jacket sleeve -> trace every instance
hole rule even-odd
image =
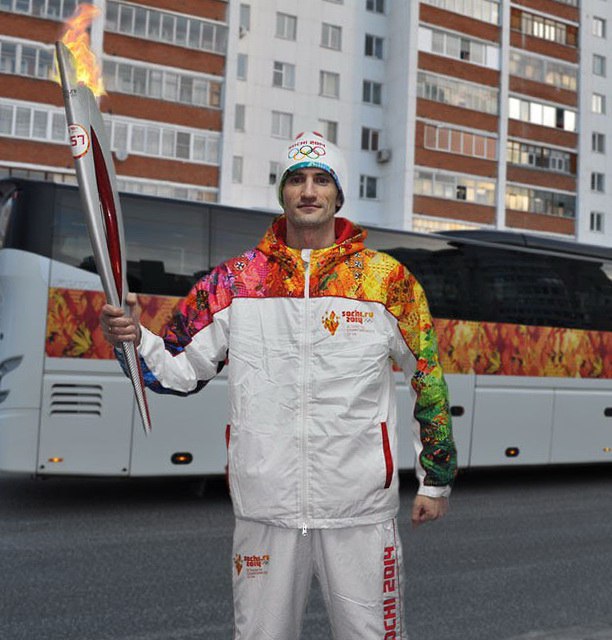
[[[403,265],[399,265],[391,275],[388,289],[387,308],[397,320],[397,336],[392,356],[402,368],[416,395],[414,415],[415,419],[415,445],[417,457],[416,471],[420,486],[419,493],[433,497],[448,496],[456,473],[456,447],[453,439],[447,387],[439,360],[437,340],[425,293],[415,277]]]
[[[141,325],[142,337],[138,347],[145,385],[155,392],[188,395],[198,391],[222,369],[226,359],[228,347],[231,289],[226,270],[222,265],[197,282],[185,298],[180,301],[171,321],[161,337]],[[117,353],[118,358],[124,369],[121,354]]]

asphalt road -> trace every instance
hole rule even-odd
[[[231,640],[231,532],[234,519],[222,479],[209,481],[204,498],[196,497],[193,486],[181,482],[72,479],[33,480],[0,476],[0,640]],[[412,532],[408,519],[414,484],[409,475],[403,480],[401,523],[408,582],[406,609],[412,640],[612,640],[612,466],[605,467],[469,473],[460,476],[452,500],[451,513],[442,521]],[[314,584],[301,640],[323,640],[331,638],[320,593]]]

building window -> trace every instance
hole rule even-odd
[[[605,176],[603,173],[595,172],[591,172],[591,190],[597,192],[603,193],[605,190]]]
[[[4,10],[17,13],[22,13],[54,20],[62,20],[70,17],[73,13],[77,4],[77,0],[47,0],[47,3],[43,0],[0,0],[0,10]]]
[[[497,25],[499,22],[499,0],[422,0],[423,2],[452,12],[462,14],[474,19]]]
[[[497,89],[481,85],[466,82],[445,76],[439,76],[419,71],[417,78],[417,96],[426,99],[451,105],[457,107],[479,111],[495,115],[498,115],[498,93]]]
[[[107,91],[122,93],[198,106],[221,108],[221,81],[190,73],[167,68],[146,66],[130,61],[121,61],[113,59],[103,61],[104,83]]]
[[[341,51],[342,27],[324,23],[323,22],[322,27],[321,46],[327,48]]]
[[[338,73],[324,71],[320,71],[320,95],[326,97],[339,98],[340,76]]]
[[[272,129],[271,134],[272,136],[286,139],[290,139],[293,137],[292,132],[293,127],[292,114],[276,111],[272,111]]]
[[[557,128],[572,132],[576,131],[576,112],[572,110],[553,106],[533,101],[511,97],[509,98],[509,117],[513,119],[519,120],[533,124],[549,127]]]
[[[362,98],[364,103],[379,105],[381,105],[382,101],[382,84],[380,83],[368,80],[364,80],[363,85]]]
[[[109,31],[189,48],[225,54],[227,46],[227,26],[214,22],[192,17],[122,3],[114,0],[110,0],[107,4],[105,27]]]
[[[577,47],[577,28],[570,25],[537,15],[524,12],[513,8],[511,16],[511,29],[519,31],[523,34],[565,45]]]
[[[523,51],[510,50],[510,74],[524,78],[533,81],[543,83],[560,88],[572,91],[576,91],[577,87],[577,79],[578,71],[577,67],[555,60],[533,56]]]
[[[450,174],[421,170],[416,170],[415,175],[415,194],[420,195],[453,200],[462,200],[488,206],[495,206],[495,181],[478,178],[474,178],[460,174]]]
[[[592,112],[598,114],[605,114],[606,111],[605,96],[597,93],[592,93]]]
[[[497,160],[497,141],[495,138],[444,126],[437,126],[426,124],[424,132],[424,146],[429,149],[491,160]]]
[[[161,158],[186,160],[194,163],[218,165],[220,136],[218,132],[176,127],[163,123],[151,122],[145,125],[141,120],[134,120],[114,115],[112,120],[104,118],[113,151]],[[12,100],[8,104],[0,100],[0,132],[10,136],[35,139],[66,144],[67,128],[63,110],[24,103]]]
[[[251,21],[251,7],[249,4],[241,3],[240,6],[239,26],[241,33],[250,31]]]
[[[0,40],[0,73],[13,74],[34,78],[49,80],[53,62],[53,50],[38,43],[24,43],[12,41],[9,42]],[[0,9],[3,3],[0,1]]]
[[[375,200],[378,196],[378,178],[370,176],[365,175],[361,175],[360,177],[359,198],[362,199]]]
[[[362,127],[361,134],[361,149],[368,151],[377,151],[379,148],[379,143],[380,131],[378,130],[365,127]]]
[[[593,64],[592,68],[593,70],[593,74],[598,76],[605,77],[606,75],[606,58],[600,55],[594,54],[593,57]]]
[[[384,14],[385,10],[385,0],[366,0],[366,10],[375,13]]]
[[[538,214],[551,215],[568,218],[575,218],[576,197],[568,194],[537,189],[531,189],[510,184],[508,183],[506,193],[506,207],[509,209]]]
[[[129,179],[118,177],[117,181],[118,189],[121,192],[144,194],[176,200],[184,200],[198,202],[217,202],[218,198],[218,190],[213,188],[202,188],[191,185],[179,184],[158,183],[140,179]]]
[[[383,59],[383,39],[384,38],[369,34],[365,34],[365,48],[364,52],[366,57],[371,57],[379,59]]]
[[[232,183],[243,183],[243,156],[233,156],[232,161]]]
[[[575,175],[576,171],[576,156],[571,153],[547,147],[523,143],[516,141],[509,141],[507,147],[507,161],[512,164],[551,171]]]
[[[419,50],[446,56],[499,70],[499,47],[491,44],[426,26],[420,26],[419,31]]]
[[[245,104],[235,104],[235,111],[234,128],[236,131],[245,132]]]
[[[592,32],[595,37],[602,38],[606,38],[606,20],[602,18],[598,17],[593,17]]]
[[[329,141],[335,144],[339,143],[338,142],[338,122],[320,119],[319,122],[321,131],[324,137]]]
[[[590,223],[589,227],[591,232],[604,233],[604,212],[590,211]]]
[[[295,16],[279,12],[276,13],[276,37],[294,41],[296,40],[297,26],[297,17]]]
[[[46,142],[55,142],[63,144],[67,141],[67,127],[64,113],[59,109],[46,107],[42,105],[37,106],[12,100],[4,102],[0,99],[0,135],[21,138],[38,140]]]
[[[605,153],[605,134],[597,132],[592,132],[592,151],[599,153]]]
[[[269,165],[269,185],[275,185],[280,178],[281,167],[280,163],[275,161],[271,161]]]
[[[293,90],[295,87],[295,65],[276,61],[273,64],[273,86]]]
[[[247,80],[248,74],[248,56],[240,52],[237,56],[237,80]]]

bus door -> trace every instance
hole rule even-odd
[[[47,291],[50,261],[39,247],[32,246],[30,229],[36,228],[45,234],[44,221],[36,225],[29,211],[27,192],[11,181],[3,181],[0,185],[0,472],[35,473],[38,437],[43,356],[42,345],[44,339]]]
[[[99,311],[105,300],[99,277],[95,274],[92,254],[78,191],[58,188],[56,192],[51,269],[46,301],[45,365],[43,377],[38,455],[36,471],[40,474],[128,475],[129,471],[131,436],[133,425],[133,396],[130,383],[121,372],[109,345],[105,343],[98,322]]]

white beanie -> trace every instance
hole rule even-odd
[[[338,211],[344,202],[344,193],[342,188],[345,178],[345,164],[341,153],[337,146],[329,142],[318,132],[311,131],[299,134],[289,146],[283,161],[281,176],[278,187],[278,197],[280,204],[284,206],[282,193],[284,184],[289,174],[294,171],[304,168],[319,168],[331,175],[337,187],[340,200]]]

